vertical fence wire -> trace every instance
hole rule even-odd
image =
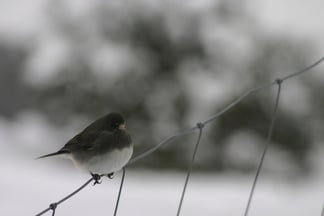
[[[56,208],[57,207],[52,207],[52,216],[55,216]]]
[[[231,103],[213,116],[191,128],[183,130],[163,140],[159,143],[141,154],[135,156],[128,162],[127,166],[151,154],[157,150],[162,146],[172,141],[177,138],[190,134],[194,132],[198,129],[199,133],[198,137],[191,160],[188,169],[187,174],[177,212],[177,216],[179,216],[190,176],[199,144],[201,139],[203,127],[208,124],[209,124],[235,106],[248,96],[254,93],[270,87],[276,84],[278,85],[278,88],[270,124],[264,146],[260,161],[257,168],[256,173],[249,196],[245,211],[243,216],[248,216],[248,214],[252,201],[254,193],[260,173],[262,168],[269,144],[271,143],[275,122],[277,115],[279,100],[281,92],[281,88],[283,81],[287,80],[300,75],[318,65],[324,61],[324,56],[314,63],[308,66],[301,70],[291,74],[267,84],[258,87],[252,88],[244,93]],[[90,179],[80,187],[73,192],[57,202],[52,203],[49,207],[36,215],[36,216],[40,216],[51,210],[52,210],[52,216],[54,216],[56,211],[57,206],[62,203],[76,194],[84,188],[91,182],[94,180],[95,182],[94,184],[98,183],[98,179],[93,177]],[[116,216],[119,204],[123,186],[125,177],[125,167],[124,167],[118,194],[114,212],[114,216]],[[324,204],[323,206],[321,216],[324,216]]]
[[[249,196],[245,211],[244,216],[247,216],[249,211],[252,200],[256,186],[264,161],[265,157],[266,154],[272,138],[275,122],[277,115],[278,108],[281,91],[281,88],[282,80],[277,79],[278,88],[273,111],[271,121],[268,132],[266,141],[265,142],[263,151],[261,157],[256,173]]]
[[[179,216],[182,206],[183,202],[187,187],[190,176],[193,166],[196,155],[201,138],[204,125],[202,123],[198,123],[197,126],[199,128],[199,132],[196,144],[195,145],[193,153],[189,166],[186,177],[183,189],[180,200],[177,212],[177,216]]]
[[[122,172],[122,176],[120,185],[118,194],[116,203],[114,212],[114,216],[118,215],[117,214],[118,209],[121,195],[124,183],[125,176],[126,170],[125,166],[124,168],[123,166]]]

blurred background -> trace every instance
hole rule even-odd
[[[207,119],[219,111],[247,90],[304,68],[323,56],[324,30],[322,26],[324,2],[317,0],[303,2],[271,0],[200,0],[190,1],[137,0],[87,1],[39,0],[20,2],[16,0],[0,0],[0,139],[1,147],[0,168],[4,177],[0,180],[0,207],[6,215],[18,215],[35,214],[72,190],[86,180],[88,176],[74,169],[70,162],[59,159],[34,160],[37,156],[57,150],[78,132],[95,119],[111,111],[117,111],[124,114],[135,145],[135,154],[139,154],[174,133]],[[323,165],[324,77],[322,64],[307,73],[284,82],[273,140],[269,149],[250,215],[320,215],[323,202]],[[184,205],[184,215],[196,215],[202,212],[206,215],[242,215],[267,133],[271,117],[276,89],[270,88],[251,95],[215,121],[205,129],[194,167],[194,173]],[[120,215],[174,215],[196,136],[192,134],[169,144],[131,166]],[[88,215],[81,205],[102,196],[107,196],[109,190],[118,190],[118,175],[113,183],[106,183],[105,189],[92,191],[64,207],[60,215],[76,215],[76,205],[81,215]],[[107,211],[106,204],[95,202],[91,213]],[[114,203],[115,194],[99,200]],[[18,204],[26,207],[21,210],[13,208]],[[204,205],[196,206],[200,199]],[[20,191],[28,191],[23,196]],[[173,194],[167,193],[168,188]]]

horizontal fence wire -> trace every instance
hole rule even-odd
[[[51,210],[52,210],[53,214],[52,215],[54,216],[55,214],[56,209],[58,205],[59,205],[73,196],[79,192],[84,188],[91,182],[94,180],[94,177],[93,177],[90,179],[80,187],[74,191],[70,194],[63,198],[59,201],[57,202],[51,203],[48,208],[37,214],[35,215],[38,216],[42,215]]]
[[[277,85],[278,87],[273,110],[272,116],[264,146],[260,161],[257,168],[256,172],[248,198],[247,204],[245,209],[244,216],[248,216],[249,211],[257,183],[269,145],[270,145],[273,132],[275,125],[275,121],[277,117],[278,108],[282,85],[284,81],[291,79],[304,73],[312,69],[324,61],[324,56],[317,61],[301,70],[281,78],[278,78],[273,81],[257,87],[252,88],[248,90],[231,103],[217,113],[206,120],[198,123],[193,127],[178,132],[166,138],[154,146],[150,148],[142,153],[138,155],[133,157],[123,169],[123,172],[114,212],[114,216],[116,216],[119,204],[124,181],[125,175],[125,167],[138,161],[144,158],[153,153],[159,149],[164,145],[171,142],[176,139],[198,131],[199,132],[197,140],[190,163],[189,164],[185,181],[178,208],[176,216],[179,216],[185,195],[188,183],[193,166],[195,158],[202,135],[203,130],[204,126],[211,123],[234,107],[243,100],[247,97],[252,94],[271,87]],[[49,207],[35,215],[38,216],[42,215],[51,210],[52,210],[52,215],[54,216],[56,208],[62,203],[69,199],[80,191],[87,186],[90,182],[94,181],[94,185],[101,182],[98,182],[102,176],[98,176],[98,179],[94,176],[76,190],[62,199],[57,202],[52,203]],[[324,216],[324,205],[323,208],[321,216]]]

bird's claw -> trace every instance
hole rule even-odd
[[[113,179],[114,177],[114,172],[107,174],[107,176],[109,179]]]
[[[91,173],[92,176],[94,180],[93,186],[97,184],[101,184],[103,182],[99,180],[101,180],[101,176],[99,174],[95,174]]]

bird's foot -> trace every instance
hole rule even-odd
[[[109,179],[113,179],[114,177],[114,172],[107,174],[107,176]]]
[[[103,183],[101,182],[103,181],[99,181],[101,180],[101,176],[98,174],[96,174],[90,173],[94,180],[93,186],[94,185]]]

